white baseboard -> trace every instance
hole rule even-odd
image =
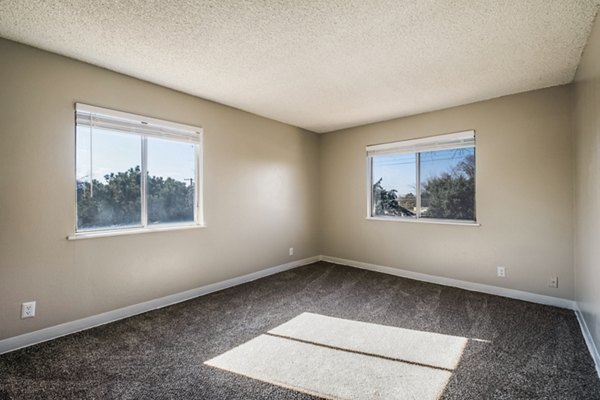
[[[321,256],[312,257],[268,268],[249,274],[163,297],[84,318],[1,340],[0,341],[0,354],[5,353],[46,341],[132,316],[188,300],[204,295],[252,281],[274,274],[319,261]]]
[[[160,308],[181,302],[278,273],[322,260],[328,262],[379,272],[402,277],[496,295],[553,306],[575,310],[586,342],[593,358],[600,377],[600,358],[584,319],[575,302],[570,300],[465,281],[431,275],[389,267],[327,256],[316,256],[276,266],[238,277],[141,303],[125,307],[115,310],[46,328],[36,331],[0,340],[0,354],[5,353],[70,334]]]
[[[379,272],[411,279],[464,289],[467,290],[490,294],[552,306],[574,310],[576,309],[576,305],[574,301],[566,299],[538,294],[522,291],[466,281],[432,275],[389,267],[372,264],[358,261],[350,260],[327,256],[321,256],[321,260],[337,264],[345,265],[367,270]]]
[[[579,322],[584,339],[589,350],[595,365],[598,376],[600,377],[600,354],[591,334],[584,317],[577,303],[576,304],[575,313]]]
[[[593,360],[599,377],[600,377],[600,354],[592,337],[582,313],[578,305],[575,301],[555,297],[536,294],[528,292],[482,284],[448,278],[431,275],[373,264],[327,256],[321,256],[321,260],[337,264],[345,265],[367,270],[379,272],[411,279],[444,285],[516,299],[573,310],[577,318],[585,341]]]

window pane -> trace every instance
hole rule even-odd
[[[116,133],[96,128],[90,136],[89,128],[81,128],[77,127],[77,230],[102,229],[141,225],[141,194],[140,190],[141,138],[135,135]]]
[[[412,153],[398,155],[378,156],[372,158],[372,216],[396,216],[415,217],[416,200],[415,196],[416,188],[416,155]]]
[[[421,217],[428,218],[462,220],[475,220],[475,148],[465,148],[425,152],[420,153],[421,207]]]
[[[79,189],[83,190],[91,184],[91,142],[91,131],[89,128],[77,127],[76,132],[76,174],[78,194],[79,194]]]
[[[187,143],[151,138],[147,138],[148,168],[147,196],[148,202],[148,224],[174,223],[181,222],[194,222],[194,211],[196,178],[195,145]]]

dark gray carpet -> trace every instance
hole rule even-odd
[[[0,356],[0,399],[315,399],[309,396],[206,366],[202,363],[269,330],[306,311],[331,316],[405,328],[487,340],[491,343],[470,340],[461,361],[443,395],[443,399],[600,399],[600,383],[575,316],[572,311],[426,283],[320,262],[182,303]]]

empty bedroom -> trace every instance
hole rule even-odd
[[[0,0],[0,399],[417,399],[600,399],[600,41],[599,0],[466,1],[246,0],[151,1],[133,0]]]

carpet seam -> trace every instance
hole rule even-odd
[[[302,339],[291,337],[284,335],[267,332],[266,335],[279,338],[317,346],[334,350],[340,351],[366,356],[397,362],[409,364],[417,366],[440,370],[453,373],[455,370],[442,367],[433,366],[428,364],[420,363],[393,357],[386,356],[372,353],[364,352],[357,350],[348,349]]]

